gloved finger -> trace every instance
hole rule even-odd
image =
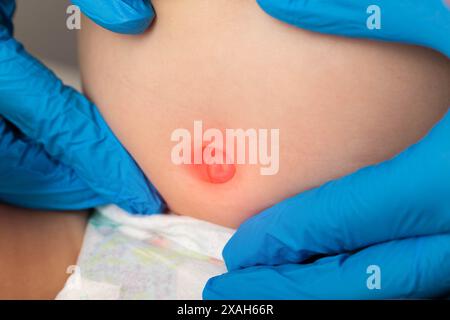
[[[247,220],[240,227],[224,248],[223,255],[229,270],[256,265],[273,265],[299,262],[317,254],[329,255],[353,251],[373,244],[402,238],[450,232],[450,111],[431,131],[426,137],[394,158],[381,164],[362,169],[352,174],[301,194],[284,201]]]
[[[204,299],[377,299],[432,298],[443,297],[450,293],[450,235],[438,235],[428,237],[416,238],[394,241],[373,246],[351,255],[347,254],[324,258],[310,264],[300,265],[292,264],[276,266],[257,266],[230,272],[211,279],[207,282],[203,294]]]
[[[144,32],[149,26],[155,17],[155,13],[149,0],[76,0],[72,0],[72,4],[79,6],[83,13],[99,25],[114,32],[126,34],[138,34]]]
[[[66,86],[48,69],[28,54],[18,42],[4,34],[0,39],[0,115],[10,121],[25,135],[38,144],[42,145],[50,156],[73,169],[77,176],[93,190],[110,203],[115,203],[131,213],[150,213],[161,212],[163,205],[162,201],[154,187],[148,181],[140,169],[111,131],[94,105],[74,89]],[[0,25],[0,34],[5,29]]]
[[[16,7],[16,2],[13,0],[2,0],[4,1],[0,1],[0,25],[1,25],[5,26],[9,33],[12,33],[13,31],[12,17],[13,17]]]
[[[381,0],[317,0],[313,1],[305,0],[256,0],[261,8],[273,17],[302,28],[323,33],[354,37],[361,37],[381,40],[401,42],[422,45],[433,48],[445,54],[450,57],[450,46],[449,41],[443,41],[450,32],[450,10],[446,9],[445,0],[411,0],[403,1]],[[378,15],[380,19],[377,28],[370,27],[371,20],[370,16],[374,14]]]
[[[0,201],[7,203],[37,209],[81,210],[107,204],[105,200],[100,197],[82,181],[78,177],[72,169],[55,160],[50,158],[41,146],[37,145],[22,135],[0,118]]]

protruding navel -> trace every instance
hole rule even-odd
[[[206,168],[207,176],[210,182],[216,184],[222,184],[227,182],[231,180],[234,176],[236,172],[236,167],[233,163],[229,163],[226,153],[222,150],[216,148],[212,150],[207,148],[211,148],[212,147],[207,147],[203,149],[203,163]],[[217,163],[208,158],[208,154],[211,157],[222,160]]]

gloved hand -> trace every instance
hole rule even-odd
[[[161,212],[163,205],[161,198],[136,164],[111,131],[94,105],[72,88],[66,86],[49,70],[25,51],[21,44],[13,38],[12,16],[15,10],[15,0],[1,0],[0,5],[0,201],[28,207],[52,209],[81,209],[107,203],[115,203],[128,211],[136,213],[150,213]],[[142,32],[148,27],[154,16],[153,7],[145,0],[77,0],[73,3],[79,5],[82,11],[97,23],[114,31],[133,34]]]
[[[245,222],[225,247],[223,254],[229,272],[209,280],[203,294],[206,299],[230,298],[235,299],[368,299],[431,298],[450,295],[450,113],[448,113],[426,137],[391,160],[366,168],[284,201]],[[411,1],[319,0],[259,0],[260,5],[271,15],[298,26],[320,32],[422,44],[440,50],[449,57],[450,14],[441,0]],[[369,4],[379,4],[383,15],[382,29],[373,31],[366,29],[366,9]]]
[[[399,1],[385,0],[256,0],[261,8],[270,15],[295,26],[317,32],[336,35],[406,43],[425,46],[441,52],[448,57],[450,56],[450,0],[403,0]],[[369,15],[368,8],[376,4],[380,9],[381,24],[380,29],[369,29],[366,22]]]

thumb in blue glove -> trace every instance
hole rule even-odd
[[[450,58],[450,5],[443,0],[405,0],[399,1],[385,0],[257,0],[260,7],[273,17],[301,28],[322,33],[354,37],[407,43],[426,46],[441,52]],[[381,24],[381,29],[369,29],[366,22],[370,14],[367,9],[375,4],[380,8]]]
[[[147,30],[150,24],[156,15],[149,1],[145,0],[72,0],[73,4],[78,6],[84,14],[99,25],[111,31],[126,34],[139,34]]]

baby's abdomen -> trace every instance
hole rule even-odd
[[[129,37],[112,34],[85,21],[80,38],[80,56],[85,90],[98,106],[111,127],[163,196],[173,211],[229,226],[237,226],[248,217],[290,196],[351,172],[361,167],[387,159],[419,139],[443,115],[450,103],[449,93],[450,73],[448,61],[438,54],[419,48],[317,35],[288,26],[271,18],[261,11],[253,1],[231,2],[227,0],[215,1],[184,0],[158,1],[153,2],[159,18],[151,31],[142,36]],[[227,129],[279,130],[279,171],[273,175],[262,175],[259,164],[236,164],[232,179],[225,183],[212,183],[200,178],[184,165],[175,165],[170,155],[176,143],[170,140],[175,129],[186,128],[193,134],[194,121],[201,121],[205,128],[216,128],[223,132]]]

